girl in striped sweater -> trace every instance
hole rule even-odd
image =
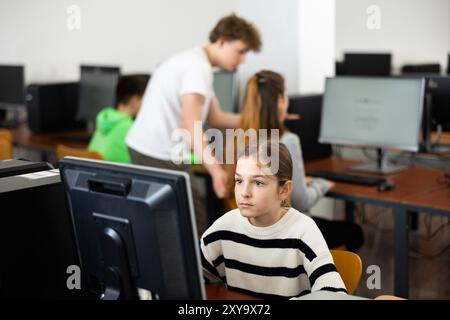
[[[235,175],[235,197],[238,208],[230,211],[218,219],[203,235],[201,241],[202,263],[205,270],[223,281],[229,288],[248,294],[268,298],[292,298],[319,290],[327,290],[337,292],[346,292],[345,286],[334,265],[331,254],[323,237],[315,223],[311,218],[288,206],[288,201],[292,188],[292,160],[288,149],[282,144],[271,142],[248,147],[238,157]]]

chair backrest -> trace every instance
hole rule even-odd
[[[100,160],[104,160],[103,156],[99,153],[95,151],[88,151],[87,149],[75,148],[70,147],[59,144],[58,146],[57,144],[56,151],[58,160],[62,159],[66,156],[73,156],[77,157],[95,159]]]
[[[6,129],[0,129],[0,160],[12,159],[13,155],[13,150],[12,135],[10,131]]]
[[[359,256],[355,253],[349,251],[330,249],[336,268],[342,279],[346,287],[349,294],[354,294],[355,291],[359,283],[362,273],[362,262]]]

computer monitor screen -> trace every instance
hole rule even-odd
[[[427,91],[431,96],[431,113],[432,127],[435,131],[439,125],[443,131],[450,131],[450,76],[443,76],[441,77],[437,76],[435,77],[427,77]]]
[[[194,219],[192,199],[189,177],[186,173],[131,165],[122,165],[99,161],[74,158],[65,158],[60,164],[61,175],[72,217],[81,264],[82,272],[103,288],[104,299],[136,299],[138,289],[150,291],[154,299],[200,299],[204,298],[200,264],[199,246]]]
[[[79,92],[78,113],[77,118],[86,122],[90,125],[94,124],[97,115],[100,110],[106,107],[114,107],[115,101],[115,92],[120,73],[120,69],[116,67],[85,66],[81,66],[81,74],[79,88]]]
[[[0,105],[24,105],[24,66],[0,65]]]
[[[391,54],[387,53],[346,53],[344,56],[344,68],[345,75],[362,76],[391,76]]]
[[[367,146],[382,148],[392,148],[413,151],[418,151],[419,139],[423,107],[425,81],[421,78],[375,78],[353,77],[327,78],[323,106],[319,141],[325,143]]]
[[[217,98],[223,111],[232,113],[237,112],[237,87],[235,79],[235,73],[230,72],[222,70],[215,72],[213,82],[214,90]]]
[[[309,95],[289,96],[289,108],[287,112],[300,115],[300,119],[286,122],[286,127],[292,132],[299,136],[303,153],[303,157],[305,161],[317,160],[318,159],[331,157],[332,152],[330,144],[325,144],[319,143],[319,136],[322,106],[323,95],[319,94],[313,94]]]

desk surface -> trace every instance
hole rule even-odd
[[[408,297],[409,291],[409,271],[408,252],[409,248],[408,225],[408,212],[425,212],[450,216],[450,186],[444,180],[445,170],[416,167],[411,167],[403,171],[387,176],[397,186],[393,191],[379,192],[376,187],[372,187],[342,183],[337,183],[330,191],[327,196],[344,200],[351,203],[356,202],[379,205],[393,208],[395,217],[394,222],[394,292],[396,296]],[[356,162],[331,158],[305,163],[306,172],[316,170],[344,171],[349,166]]]
[[[345,183],[338,183],[329,191],[334,195],[339,195],[357,197],[382,201],[385,203],[396,203],[404,201],[407,197],[413,199],[414,196],[442,189],[443,185],[441,180],[444,175],[445,171],[443,170],[415,167],[411,167],[407,169],[384,177],[393,182],[397,186],[393,190],[385,192],[378,191],[376,187]],[[306,173],[317,170],[344,171],[350,166],[359,163],[358,161],[347,160],[331,158],[309,162],[305,164]],[[348,173],[358,175],[375,176],[370,174],[365,174],[348,171]]]
[[[54,151],[59,143],[69,147],[78,148],[87,148],[87,142],[68,140],[62,139],[58,139],[58,136],[64,135],[65,136],[71,136],[88,135],[88,130],[75,130],[60,132],[45,133],[39,134],[33,133],[27,124],[22,124],[16,128],[12,130],[13,141],[16,145],[47,151]]]
[[[413,206],[429,208],[437,210],[450,211],[450,187],[447,182],[441,189],[434,190],[430,192],[409,196],[403,199],[404,203],[410,206]]]
[[[206,284],[205,286],[206,296],[208,300],[260,300],[259,298],[244,294],[221,287],[218,287],[210,284]]]

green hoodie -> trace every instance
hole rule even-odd
[[[112,108],[105,108],[97,115],[96,122],[96,130],[87,150],[100,152],[99,153],[103,156],[105,160],[126,163],[131,163],[131,160],[125,140],[128,131],[133,123],[132,118],[127,114]]]

